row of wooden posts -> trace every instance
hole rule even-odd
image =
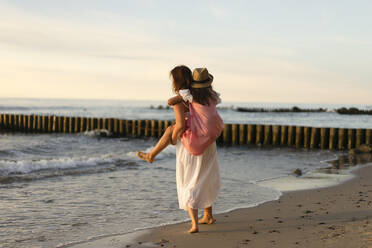
[[[372,129],[335,128],[279,125],[243,124],[225,124],[223,132],[216,142],[221,145],[246,145],[269,146],[281,146],[303,148],[339,149],[340,150],[357,148],[362,144],[372,144]],[[132,120],[113,118],[85,117],[63,116],[50,115],[0,114],[0,131],[39,133],[75,133],[95,130],[98,129],[105,129],[109,131],[112,137],[160,137],[168,126],[172,125],[175,121],[165,120]]]

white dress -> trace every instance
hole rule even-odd
[[[217,156],[216,141],[207,147],[203,154],[197,156],[190,154],[179,139],[178,140],[176,146],[176,173],[177,191],[179,204],[179,208],[186,210],[188,206],[194,209],[198,209],[210,207],[215,201],[220,190],[220,185],[221,181],[220,178],[218,158]]]

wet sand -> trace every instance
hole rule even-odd
[[[215,215],[216,223],[212,225],[199,225],[200,232],[195,234],[188,234],[187,231],[190,227],[190,222],[163,226],[147,230],[129,242],[128,237],[122,236],[109,237],[73,247],[128,247],[132,248],[137,247],[224,247],[310,247],[314,248],[321,247],[351,247],[355,248],[362,247],[372,247],[372,166],[366,166],[354,171],[355,178],[340,185],[320,189],[296,191],[286,193],[278,200],[265,203],[256,207],[236,210],[223,214]]]

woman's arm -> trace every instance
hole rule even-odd
[[[176,144],[178,139],[184,130],[185,126],[185,121],[184,106],[181,101],[181,103],[176,103],[178,104],[174,105],[174,111],[176,123],[172,133],[172,137],[171,141],[172,145],[174,145]]]

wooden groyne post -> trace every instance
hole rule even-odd
[[[372,144],[372,129],[339,128],[280,125],[244,124],[235,124],[225,123],[223,132],[217,140],[218,145],[239,145],[271,147],[294,147],[298,149],[336,149],[341,150],[357,148],[362,144]],[[154,137],[159,138],[170,125],[174,124],[174,120],[133,120],[113,118],[87,117],[66,116],[25,114],[14,114],[4,113],[0,115],[0,132],[9,132],[40,133],[76,133],[104,129],[108,131],[112,137]]]

